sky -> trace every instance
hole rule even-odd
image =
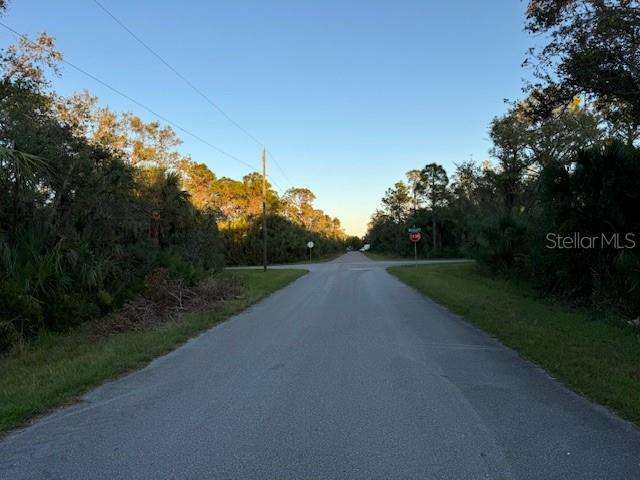
[[[520,66],[534,40],[524,30],[526,2],[510,0],[384,0],[234,0],[220,1],[190,0],[99,0],[113,14],[270,151],[269,175],[281,192],[292,186],[309,188],[317,195],[315,206],[340,219],[348,234],[362,235],[385,190],[404,177],[405,172],[437,161],[452,174],[456,164],[471,158],[480,162],[490,156],[489,125],[492,118],[507,111],[504,100],[522,98],[523,79],[531,75]],[[92,0],[12,0],[2,21],[19,32],[33,36],[42,30],[52,35],[66,59],[213,145],[258,168],[262,148],[205,101],[130,36]],[[149,112],[69,67],[63,67],[62,76],[53,81],[54,89],[64,96],[86,88],[114,111],[130,111],[147,120],[156,120]],[[184,142],[179,150],[208,165],[217,176],[240,178],[251,169],[183,132],[176,131]],[[0,48],[15,43],[15,36],[0,28]]]

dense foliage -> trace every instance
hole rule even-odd
[[[46,73],[57,73],[62,54],[56,50],[52,37],[42,33],[35,42],[23,39],[0,53],[0,303],[0,352],[45,330],[63,330],[116,308],[145,287],[145,278],[160,267],[188,286],[222,267],[226,250],[228,263],[260,263],[261,257],[262,176],[253,172],[239,181],[226,178],[218,179],[207,167],[179,154],[180,141],[172,129],[127,113],[120,115],[98,105],[98,99],[85,91],[65,99],[51,92]],[[292,189],[282,198],[268,188],[270,263],[304,259],[306,241],[316,241],[316,255],[344,248],[340,222],[313,208],[313,194],[307,189]]]
[[[469,161],[458,165],[450,183],[443,167],[433,164],[406,173],[408,182],[398,182],[384,194],[381,208],[373,215],[366,238],[373,250],[409,255],[413,252],[406,228],[415,225],[421,227],[425,236],[418,246],[423,256],[468,255],[492,272],[525,278],[544,291],[576,301],[610,306],[631,317],[640,315],[640,151],[636,145],[640,136],[639,84],[637,78],[640,43],[640,8],[635,1],[592,2],[588,1],[532,0],[528,6],[528,30],[549,33],[547,46],[531,53],[530,59],[536,66],[539,83],[528,87],[529,97],[512,105],[506,114],[491,121],[492,160],[479,165]]]
[[[253,265],[262,263],[262,176],[254,172],[244,176],[241,181],[224,177],[219,179],[204,165],[183,160],[178,168],[184,174],[185,184],[197,205],[211,209],[216,212],[221,235],[224,242],[227,263],[231,265]],[[313,257],[317,257],[342,251],[345,245],[345,237],[339,219],[331,217],[313,206],[315,195],[307,188],[291,188],[280,197],[266,181],[268,261],[272,264],[303,260],[310,255],[306,246],[309,241],[314,241]]]
[[[445,188],[439,200],[434,201],[420,189],[421,176],[416,189],[399,182],[382,198],[382,208],[373,215],[366,238],[372,250],[409,256],[413,254],[413,246],[408,238],[407,227],[421,226],[424,237],[418,245],[420,255],[428,257],[466,255],[478,260],[480,264],[492,272],[520,276],[528,279],[545,291],[569,297],[575,300],[611,304],[630,316],[640,313],[640,173],[640,150],[617,139],[603,136],[606,128],[596,129],[592,138],[584,138],[563,155],[542,156],[533,149],[541,143],[554,142],[555,138],[543,138],[546,125],[529,124],[526,130],[531,136],[523,141],[517,136],[506,139],[496,135],[496,126],[515,119],[513,111],[493,123],[492,134],[497,165],[487,162],[481,167],[469,161],[458,166],[451,184],[441,183]],[[575,105],[573,112],[567,111],[562,115],[594,115]]]
[[[539,83],[530,86],[537,90],[536,96],[541,113],[550,113],[550,109],[567,102],[575,95],[584,94],[622,105],[632,117],[638,118],[640,114],[640,96],[638,88],[640,77],[640,57],[638,53],[638,32],[640,28],[640,2],[632,0],[529,0],[526,29],[536,35],[544,34],[548,41],[540,48],[532,49],[526,63],[534,66]]]
[[[195,209],[181,188],[179,176],[160,164],[137,168],[130,164],[126,151],[93,141],[59,117],[56,97],[45,93],[42,72],[31,52],[24,45],[4,55],[4,76],[0,84],[0,253],[0,350],[14,342],[32,336],[42,329],[61,330],[107,311],[121,303],[139,289],[144,277],[154,266],[163,265],[192,280],[199,271],[219,268],[222,263],[222,251],[214,216]]]

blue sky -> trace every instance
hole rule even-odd
[[[109,10],[251,133],[265,143],[287,175],[272,164],[271,176],[283,190],[291,186],[306,186],[317,194],[316,206],[341,219],[348,233],[361,235],[385,190],[411,169],[436,161],[452,171],[457,161],[489,158],[488,126],[491,119],[507,110],[503,100],[522,97],[522,79],[530,74],[519,66],[534,40],[523,31],[526,3],[512,0],[477,1],[407,0],[403,1],[293,0],[286,1],[100,0]],[[219,147],[258,167],[261,148],[215,111],[106,15],[92,0],[13,0],[3,21],[15,29],[31,35],[43,30],[54,36],[67,59]],[[132,111],[149,121],[154,117],[100,85],[67,67],[54,88],[63,95],[87,88],[115,111]],[[184,143],[180,151],[209,166],[219,176],[242,177],[248,169],[179,131]],[[0,45],[4,47],[16,41],[7,31],[0,30]]]

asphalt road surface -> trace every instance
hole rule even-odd
[[[93,390],[79,404],[66,408],[0,440],[0,479],[448,479],[640,479],[640,430],[566,389],[547,374],[443,308],[427,300],[383,270],[391,262],[372,262],[353,252],[330,263],[306,266],[311,272],[288,287],[137,372]]]

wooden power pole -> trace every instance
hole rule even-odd
[[[263,170],[262,181],[262,195],[263,217],[263,223],[262,227],[263,233],[263,268],[265,272],[267,269],[267,231],[266,208],[267,203],[266,174],[266,150],[263,146],[262,155],[262,166]]]

